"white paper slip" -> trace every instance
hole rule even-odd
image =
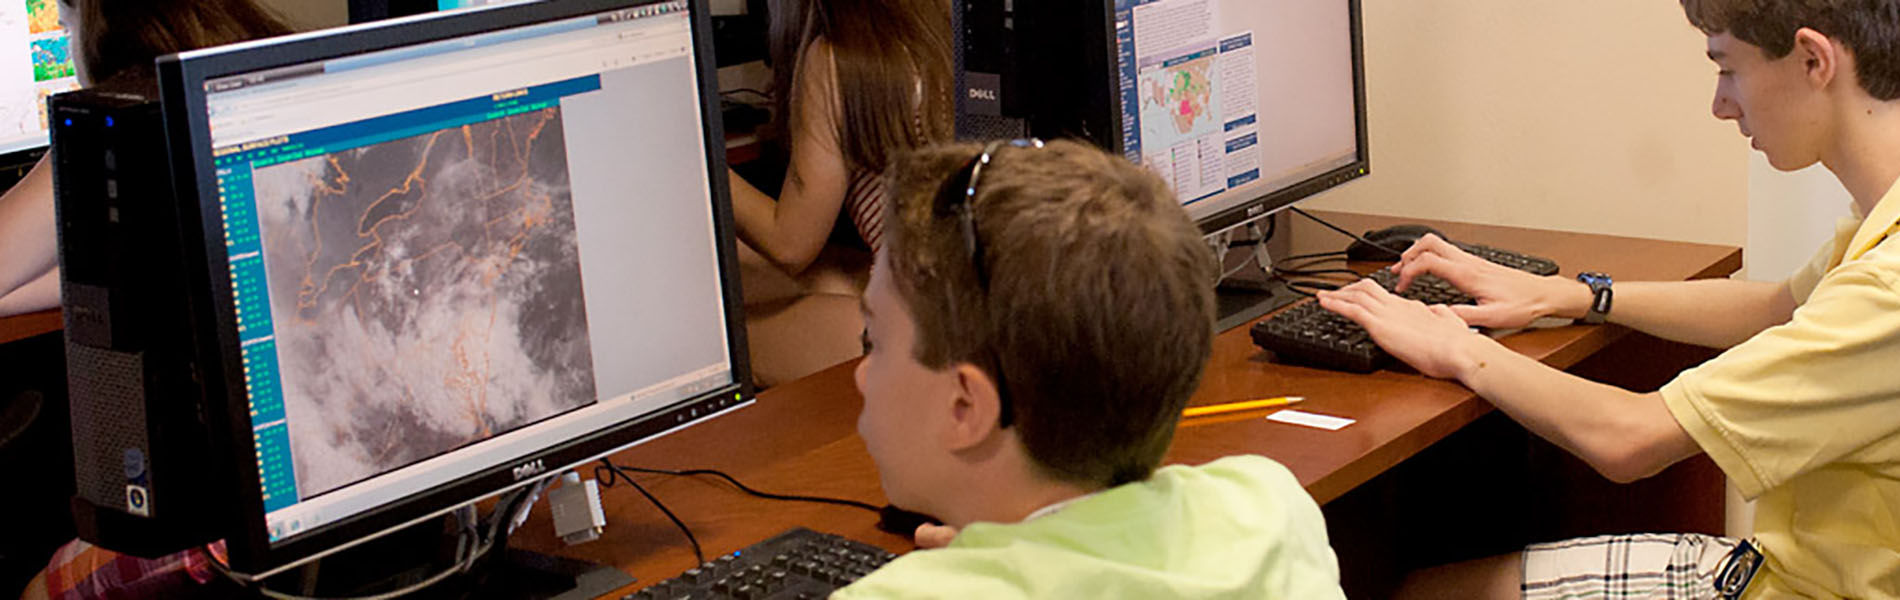
[[[1357,422],[1352,419],[1306,412],[1290,409],[1286,409],[1274,413],[1265,418],[1272,421],[1336,431]]]

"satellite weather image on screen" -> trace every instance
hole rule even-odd
[[[597,402],[561,113],[556,106],[260,167],[253,174],[270,296],[298,490],[306,498]]]

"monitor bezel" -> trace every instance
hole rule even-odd
[[[203,239],[202,247],[186,247],[199,363],[204,369],[206,417],[214,429],[214,449],[228,471],[237,510],[228,523],[212,524],[226,531],[231,568],[241,573],[265,576],[532,481],[533,477],[516,478],[514,467],[535,463],[550,475],[753,401],[756,393],[751,383],[729,194],[707,0],[688,0],[705,148],[727,330],[727,345],[734,382],[647,414],[631,418],[402,499],[311,530],[273,545],[270,541],[243,382],[242,366],[209,137],[205,81],[221,77],[325,60],[660,3],[669,0],[565,0],[500,6],[480,11],[452,11],[162,57],[156,62],[174,181],[186,215],[180,222],[184,239]]]

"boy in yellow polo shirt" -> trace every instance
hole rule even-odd
[[[1020,142],[928,148],[899,159],[892,169],[892,201],[885,216],[886,246],[876,262],[863,302],[869,350],[856,372],[865,401],[858,426],[890,500],[897,506],[939,516],[954,530],[946,547],[909,553],[836,593],[833,598],[1289,598],[1344,598],[1320,509],[1284,467],[1258,455],[1229,457],[1199,466],[1157,468],[1212,349],[1215,263],[1194,227],[1160,178],[1122,159],[1076,142]]]
[[[1690,21],[1708,35],[1708,56],[1720,67],[1712,112],[1720,119],[1735,121],[1775,168],[1793,171],[1819,162],[1833,172],[1854,198],[1856,218],[1801,272],[1782,284],[1725,280],[1667,283],[1614,282],[1599,273],[1576,281],[1531,276],[1479,260],[1436,238],[1426,237],[1404,254],[1398,269],[1405,283],[1424,273],[1438,274],[1481,300],[1473,307],[1426,307],[1363,284],[1320,296],[1322,305],[1363,324],[1381,346],[1426,374],[1460,380],[1530,429],[1585,459],[1606,476],[1622,482],[1646,477],[1694,454],[1707,453],[1747,497],[1759,500],[1753,541],[1694,535],[1612,536],[1532,546],[1523,553],[1457,565],[1413,577],[1409,592],[1460,591],[1460,597],[1900,597],[1900,234],[1900,65],[1900,0],[1681,0]],[[1470,325],[1513,327],[1549,315],[1617,323],[1664,338],[1727,349],[1721,356],[1682,374],[1657,393],[1638,394],[1585,381],[1527,359],[1466,328]]]

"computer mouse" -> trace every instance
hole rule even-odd
[[[1402,224],[1365,232],[1362,237],[1378,245],[1371,245],[1355,240],[1347,249],[1347,259],[1358,261],[1373,261],[1388,262],[1398,260],[1401,253],[1426,234],[1434,234],[1447,239],[1444,234],[1428,226],[1416,224]]]
[[[885,505],[880,511],[880,518],[876,526],[880,530],[907,538],[911,538],[919,526],[926,524],[942,525],[941,520],[931,516],[902,509],[892,505]]]

